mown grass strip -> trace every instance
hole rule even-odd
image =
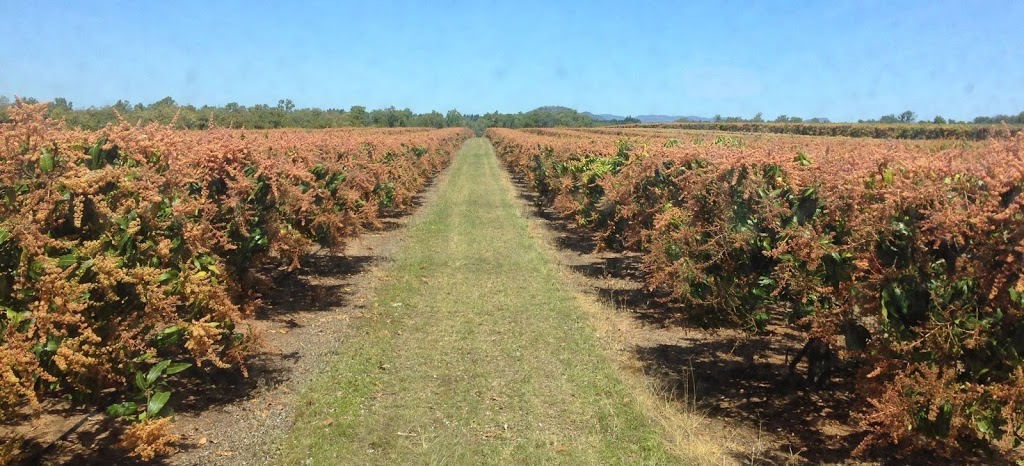
[[[301,399],[294,428],[281,444],[280,464],[669,464],[678,462],[666,450],[658,432],[604,354],[573,293],[562,285],[557,268],[528,232],[528,222],[519,213],[487,140],[470,140],[460,152],[435,202],[411,225],[407,240],[377,291],[373,311],[359,325],[358,337],[339,343],[336,356],[310,384]]]

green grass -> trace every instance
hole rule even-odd
[[[332,362],[317,375],[300,397],[296,424],[281,444],[280,464],[670,464],[678,462],[666,449],[661,433],[600,347],[597,337],[572,291],[563,286],[558,269],[528,232],[528,222],[518,212],[511,190],[486,139],[466,142],[434,201],[411,225],[405,245],[385,271],[386,278],[376,291],[374,309],[358,326],[350,340],[340,342]]]

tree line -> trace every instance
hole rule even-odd
[[[370,110],[363,106],[353,106],[347,109],[296,108],[291,99],[280,99],[276,105],[260,104],[246,106],[233,102],[220,106],[179,104],[170,96],[149,104],[133,103],[121,99],[109,106],[78,108],[66,98],[58,97],[51,102],[47,110],[47,117],[63,120],[71,127],[94,130],[119,121],[119,117],[131,123],[152,123],[169,124],[173,121],[176,127],[187,129],[204,129],[213,125],[217,127],[257,129],[290,128],[379,127],[468,127],[480,132],[489,127],[523,128],[528,127],[589,127],[598,123],[589,117],[567,107],[542,107],[528,112],[510,113],[493,112],[484,114],[463,114],[454,108],[443,114],[437,111],[426,113],[416,113],[407,108],[399,109],[392,107]],[[0,95],[0,123],[7,120],[6,108],[13,104],[12,99]],[[628,118],[621,121],[599,122],[603,124],[620,124],[638,121]],[[24,98],[25,103],[39,103],[38,99]]]
[[[280,99],[276,105],[260,104],[246,106],[233,102],[220,106],[180,104],[169,96],[149,104],[133,103],[121,99],[109,106],[77,108],[67,98],[57,97],[49,104],[47,117],[65,120],[70,127],[94,130],[119,121],[118,116],[130,122],[170,124],[173,120],[177,128],[204,129],[212,124],[218,127],[255,129],[359,127],[468,127],[479,133],[490,127],[517,128],[544,127],[587,127],[639,123],[637,119],[630,117],[619,120],[598,121],[572,108],[556,106],[541,107],[527,112],[509,113],[493,112],[482,114],[463,114],[454,109],[442,113],[435,111],[418,114],[407,108],[399,109],[392,107],[370,110],[363,106],[352,106],[347,109],[296,108],[291,99]],[[908,110],[898,114],[883,115],[877,119],[860,120],[856,123],[877,123],[890,124],[913,123],[954,124],[1024,124],[1024,112],[1014,115],[979,116],[970,121],[958,121],[937,116],[930,120],[919,120],[915,112]],[[768,123],[761,112],[750,118],[715,115],[713,122],[736,123]],[[770,122],[781,123],[830,123],[826,118],[804,119],[796,116],[780,115]],[[0,123],[7,121],[6,108],[14,103],[10,97],[0,95]],[[38,103],[36,98],[24,98],[26,103]]]
[[[910,109],[898,114],[894,113],[883,115],[876,119],[859,119],[856,123],[865,124],[908,124],[912,123],[927,124],[997,124],[1004,123],[1013,125],[1024,124],[1024,111],[1016,115],[1008,115],[1000,114],[989,116],[979,116],[971,120],[962,120],[948,119],[938,115],[931,119],[919,119],[918,114]],[[724,117],[716,114],[711,120],[716,123],[764,123],[770,121],[763,118],[763,113],[758,113],[750,119],[737,116]],[[829,119],[820,117],[807,119],[796,116],[781,114],[769,122],[775,123],[830,123]]]

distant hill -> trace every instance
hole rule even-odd
[[[636,117],[644,123],[668,123],[682,120],[689,121],[710,121],[710,118],[690,115],[691,116],[665,115],[640,115]]]
[[[640,115],[632,117],[638,119],[643,123],[665,123],[678,121],[682,119],[689,121],[711,121],[710,118],[695,116],[683,116],[661,115]],[[596,114],[589,112],[581,112],[582,115],[587,116],[596,121],[623,120],[625,116],[610,114]]]
[[[588,112],[581,112],[581,114],[590,118],[597,121],[621,120],[625,118],[617,115],[609,114],[595,114]]]

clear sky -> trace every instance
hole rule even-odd
[[[232,101],[249,105],[291,98],[298,107],[346,108],[353,105],[407,107],[417,112],[456,108],[465,113],[526,111],[541,105],[563,105],[596,113],[749,116],[762,111],[767,119],[782,114],[852,121],[910,109],[929,119],[937,114],[958,119],[998,113],[1015,114],[1024,110],[1024,1],[693,1],[561,1],[555,0],[394,2],[381,0],[305,2],[293,1],[88,1],[0,0],[4,38],[0,40],[0,95],[32,96],[46,101],[62,95],[79,107],[110,104],[120,99],[147,104],[169,95],[180,103],[221,105]]]

